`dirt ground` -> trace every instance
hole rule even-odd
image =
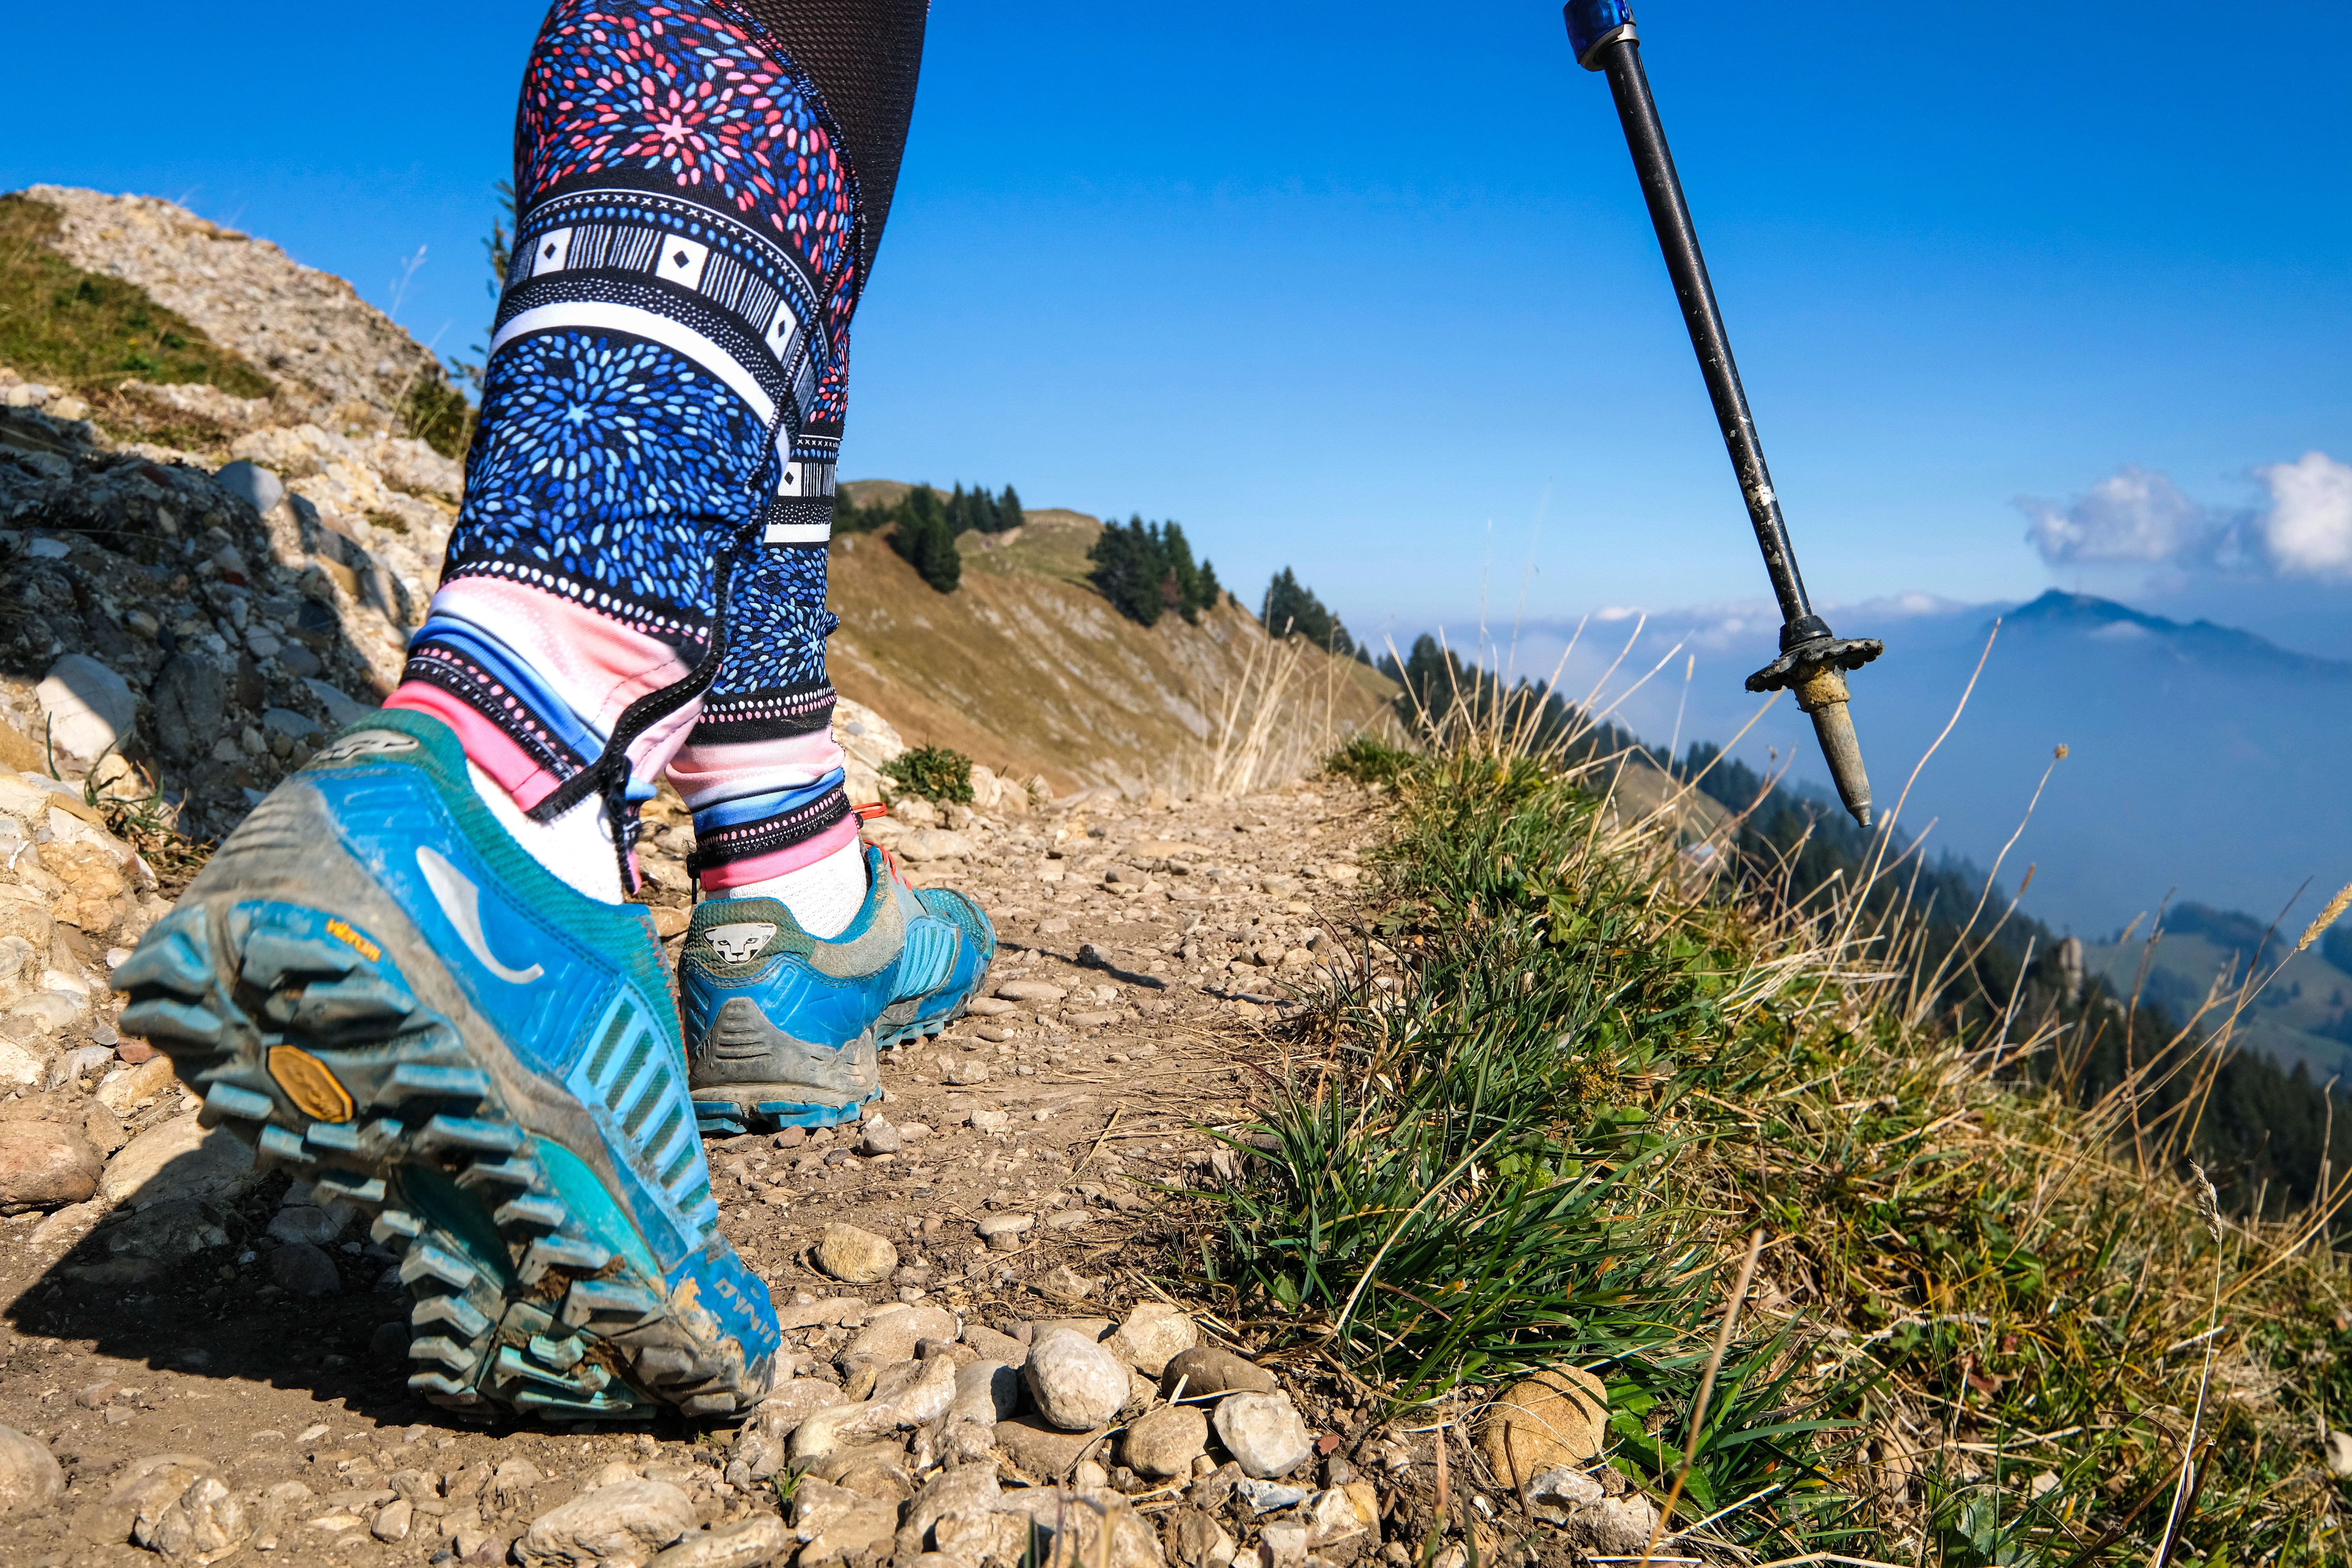
[[[1221,805],[1100,798],[994,818],[955,816],[908,861],[912,878],[971,890],[996,921],[1002,946],[982,1005],[937,1040],[885,1055],[885,1102],[868,1112],[897,1129],[895,1152],[860,1152],[865,1130],[740,1136],[708,1145],[725,1229],[792,1321],[794,1305],[849,1295],[941,1304],[982,1323],[1103,1312],[1163,1289],[1182,1300],[1181,1267],[1159,1240],[1166,1186],[1214,1181],[1234,1154],[1202,1131],[1238,1123],[1280,1059],[1264,1006],[1356,947],[1346,932],[1381,803],[1354,786],[1318,784]],[[467,1426],[405,1388],[406,1294],[361,1217],[327,1244],[341,1289],[306,1299],[268,1283],[269,1226],[289,1185],[285,1173],[268,1173],[205,1215],[223,1237],[156,1279],[121,1268],[107,1218],[79,1231],[32,1211],[0,1222],[0,1419],[50,1447],[69,1483],[57,1506],[9,1519],[0,1563],[44,1565],[153,1563],[104,1501],[140,1461],[179,1453],[214,1467],[264,1515],[241,1551],[292,1563],[500,1562],[521,1528],[614,1459],[686,1487],[705,1522],[775,1510],[774,1492],[723,1479],[729,1433],[699,1431],[677,1418],[615,1426]],[[902,1267],[890,1282],[860,1289],[824,1279],[810,1256],[818,1232],[843,1220],[896,1241]],[[785,1354],[803,1375],[828,1362],[848,1333],[816,1323],[787,1332]],[[392,1496],[424,1499],[404,1539],[377,1540],[367,1513]],[[992,1214],[1031,1216],[1011,1250],[991,1250],[977,1228]],[[916,852],[921,830],[884,823],[877,837]]]

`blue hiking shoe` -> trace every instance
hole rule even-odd
[[[912,889],[898,879],[881,852],[867,847],[868,898],[853,924],[831,940],[810,937],[781,901],[765,898],[705,900],[695,911],[680,957],[680,990],[696,1112],[704,1130],[719,1136],[785,1126],[826,1126],[856,1120],[879,1093],[878,1051],[900,1042],[936,1035],[964,1010],[994,958],[995,936],[989,920],[967,897],[947,889]]]
[[[657,938],[643,909],[586,899],[526,855],[478,800],[453,732],[423,714],[386,710],[346,731],[255,809],[114,977],[132,999],[120,1026],[169,1053],[180,1079],[204,1095],[206,1124],[226,1123],[319,1190],[373,1211],[374,1237],[404,1253],[398,1272],[413,1294],[410,1387],[459,1410],[538,1412],[564,1420],[629,1415],[663,1404],[710,1417],[748,1410],[767,1392],[779,1334],[769,1292],[720,1236]]]

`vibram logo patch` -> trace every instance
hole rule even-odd
[[[330,919],[326,926],[327,932],[352,948],[373,963],[382,957],[382,949],[340,919]]]
[[[315,1120],[341,1123],[352,1120],[355,1101],[325,1063],[298,1047],[282,1045],[271,1047],[268,1055],[268,1072],[299,1109]]]

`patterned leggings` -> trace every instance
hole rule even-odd
[[[851,320],[887,210],[919,63],[925,0],[555,0],[526,70],[516,130],[517,237],[490,345],[480,418],[440,586],[389,705],[422,710],[452,724],[472,761],[542,821],[601,795],[626,856],[636,808],[666,770],[695,814],[702,885],[719,889],[796,870],[854,841],[824,660],[825,566]]]

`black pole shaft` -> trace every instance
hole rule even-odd
[[[1679,181],[1640,58],[1638,42],[1630,36],[1603,47],[1602,61],[1649,211],[1784,621],[1792,624],[1811,616],[1811,610]]]

